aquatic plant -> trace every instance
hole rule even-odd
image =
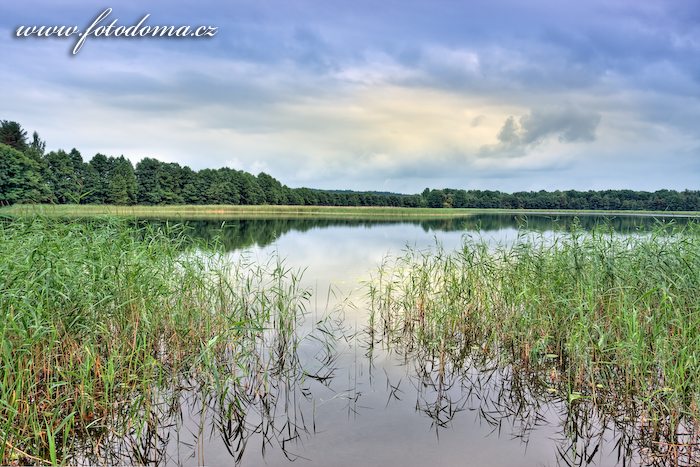
[[[116,455],[119,462],[147,463],[154,435],[160,436],[183,400],[198,398],[200,410],[214,406],[227,416],[220,422],[244,437],[250,411],[263,411],[259,421],[274,433],[274,407],[282,387],[296,391],[306,377],[296,353],[303,336],[297,328],[310,294],[300,284],[300,275],[274,256],[266,265],[247,260],[233,261],[212,245],[194,245],[181,226],[141,224],[106,218],[78,222],[22,218],[0,222],[0,425],[0,463],[20,462],[59,463],[82,458],[99,463],[92,453],[102,453],[103,458]],[[287,430],[295,425],[292,413]]]
[[[587,233],[577,229],[552,235],[522,233],[515,243],[495,246],[478,237],[466,237],[460,250],[448,253],[439,246],[426,252],[408,248],[403,256],[386,259],[369,285],[371,327],[368,333],[372,346],[380,343],[396,353],[418,355],[417,361],[425,362],[438,395],[442,395],[450,370],[473,369],[476,355],[495,366],[528,375],[528,380],[536,383],[527,391],[562,401],[569,407],[592,404],[601,419],[626,419],[627,425],[637,429],[640,445],[652,445],[651,458],[662,453],[696,462],[700,456],[697,443],[700,395],[700,230],[694,223],[682,228],[662,227],[650,233],[622,235],[601,228]],[[426,406],[438,426],[452,413],[440,413],[439,399],[434,406]]]

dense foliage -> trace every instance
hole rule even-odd
[[[78,150],[45,152],[45,144],[35,131],[30,142],[24,129],[16,122],[0,121],[0,205],[24,203],[147,205],[181,204],[204,205],[218,204],[251,205],[266,204],[279,205],[365,206],[456,208],[556,209],[656,210],[700,211],[700,191],[660,190],[652,193],[629,190],[529,192],[504,193],[499,191],[451,189],[425,189],[422,194],[411,195],[381,192],[338,191],[288,187],[266,173],[256,175],[228,168],[195,170],[175,163],[165,163],[152,158],[144,158],[134,166],[123,156],[113,157],[97,154],[87,163]]]

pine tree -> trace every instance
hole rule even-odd
[[[0,205],[6,205],[18,203],[40,202],[44,193],[42,186],[41,177],[39,173],[37,163],[19,151],[7,145],[0,143],[0,160],[3,162],[0,165]]]
[[[3,120],[0,123],[0,143],[7,145],[17,150],[22,151],[27,150],[27,134],[18,122]]]

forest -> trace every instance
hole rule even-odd
[[[30,139],[26,131],[18,122],[2,120],[0,124],[0,206],[21,203],[139,205],[163,205],[176,204],[199,205],[227,204],[234,205],[263,205],[378,206],[406,207],[534,209],[700,211],[700,190],[660,190],[653,192],[625,190],[581,191],[571,190],[504,193],[499,191],[454,189],[426,189],[420,194],[408,194],[303,188],[290,188],[263,171],[257,175],[227,167],[195,170],[177,163],[166,163],[150,157],[141,159],[135,166],[124,156],[109,156],[98,153],[86,162],[78,149],[46,151],[46,143],[35,130]]]

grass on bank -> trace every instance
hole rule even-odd
[[[529,372],[546,388],[570,403],[583,400],[619,408],[631,402],[643,408],[642,425],[662,420],[675,427],[684,422],[696,427],[700,416],[700,232],[697,223],[678,229],[624,237],[602,230],[586,233],[577,231],[551,239],[538,234],[524,235],[514,244],[495,247],[478,238],[466,238],[462,248],[456,252],[407,250],[404,256],[386,260],[370,285],[372,332],[385,336],[395,346],[436,356],[440,366],[464,367],[475,348],[502,363]]]
[[[9,207],[0,208],[0,215],[15,216],[85,217],[101,216],[106,215],[110,216],[134,218],[183,219],[194,220],[244,218],[273,218],[306,217],[336,219],[361,219],[384,218],[409,219],[424,218],[447,218],[462,217],[479,214],[514,214],[573,215],[577,214],[622,215],[684,216],[693,217],[700,217],[700,212],[635,211],[549,210],[526,210],[447,208],[414,208],[349,206],[345,207],[323,206],[290,206],[268,205],[243,206],[235,205],[190,205],[144,206],[76,205],[14,205]]]
[[[300,288],[298,274],[273,261],[267,265],[233,264],[222,255],[194,250],[182,230],[141,226],[122,220],[102,219],[91,222],[59,222],[38,218],[0,222],[0,444],[0,463],[63,463],[71,460],[76,450],[89,453],[109,445],[110,439],[139,438],[161,422],[153,416],[154,407],[169,400],[177,406],[179,390],[194,389],[213,392],[219,402],[227,401],[226,415],[242,423],[248,406],[270,397],[275,375],[292,379],[302,374],[295,356],[297,342],[296,323],[308,300],[308,292]],[[140,458],[116,462],[146,462]]]

